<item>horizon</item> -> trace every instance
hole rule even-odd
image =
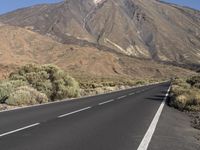
[[[0,11],[0,15],[14,11],[18,9],[19,9],[32,6],[39,4],[48,4],[55,3],[63,1],[64,0],[37,0],[31,1],[23,0],[19,1],[15,0],[1,0],[0,5],[1,3]],[[200,2],[199,4],[198,0],[189,0],[191,1],[185,0],[162,0],[162,1],[175,4],[182,6],[187,7],[198,10],[200,10]]]

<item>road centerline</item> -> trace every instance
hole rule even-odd
[[[147,150],[152,138],[154,133],[160,117],[163,109],[165,105],[169,92],[171,87],[170,86],[159,108],[158,109],[158,110],[155,115],[146,133],[145,134],[145,135],[142,140],[137,150]]]
[[[81,109],[68,113],[58,116],[58,118],[62,118],[76,113],[86,110],[93,108],[91,107],[92,106]]]
[[[15,130],[11,131],[1,134],[0,133],[0,137],[1,137],[11,134],[21,131],[26,129],[31,128],[35,126],[37,126],[41,123],[34,123],[36,124],[29,125]]]
[[[104,102],[99,103],[98,105],[103,105],[114,101],[114,99],[109,100]]]
[[[122,96],[121,96],[116,99],[122,99],[128,96],[126,95]]]

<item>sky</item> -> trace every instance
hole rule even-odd
[[[195,9],[200,10],[200,0],[162,0],[164,1],[177,4],[190,7]]]
[[[2,14],[10,11],[17,10],[15,9],[31,6],[36,4],[51,3],[55,3],[63,0],[0,0],[0,14]]]
[[[0,0],[0,14],[1,14],[11,11],[16,10],[16,9],[25,7],[30,6],[37,4],[46,3],[55,3],[63,0]],[[181,5],[186,6],[200,10],[200,0],[162,0],[164,1],[173,3]]]

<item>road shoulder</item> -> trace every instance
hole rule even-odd
[[[165,106],[165,107],[162,114],[160,119],[153,137],[149,147],[149,150],[176,150],[199,150],[200,148],[200,141],[196,138],[200,135],[200,131],[192,127],[190,122],[191,120],[188,115],[172,108],[167,106]]]

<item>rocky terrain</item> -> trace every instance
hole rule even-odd
[[[125,55],[120,54],[98,49],[94,47],[86,46],[80,46],[72,44],[63,44],[55,41],[48,37],[20,27],[11,26],[7,25],[2,25],[0,28],[0,59],[1,78],[6,77],[10,71],[14,70],[18,67],[28,63],[49,64],[53,64],[57,65],[72,74],[77,76],[81,76],[86,75],[86,76],[113,77],[115,76],[131,78],[137,78],[141,79],[146,78],[152,78],[156,79],[161,78],[168,78],[172,76],[181,76],[193,74],[194,72],[184,69],[170,65],[160,64],[150,60],[133,58]]]
[[[92,45],[95,47],[103,46],[109,48],[126,55],[133,56],[137,58],[146,58],[164,62],[169,62],[184,65],[186,64],[198,66],[200,58],[200,12],[198,11],[158,1],[159,0],[79,0],[66,0],[62,2],[54,4],[45,4],[21,9],[0,16],[0,22],[11,25],[19,26],[39,33],[50,37],[62,43],[73,43],[81,45]]]
[[[200,113],[198,112],[192,112],[188,115],[192,118],[192,121],[191,122],[193,127],[200,130]],[[199,139],[200,141],[200,136]]]

